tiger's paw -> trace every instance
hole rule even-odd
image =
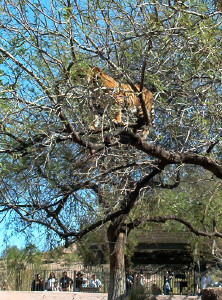
[[[92,125],[93,126],[89,125],[91,126],[88,126],[88,129],[92,131],[96,130],[96,127]]]
[[[125,122],[119,121],[115,119],[112,119],[112,121],[115,125],[120,126],[126,127],[127,125],[127,123]]]

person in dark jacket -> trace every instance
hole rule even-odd
[[[76,289],[79,290],[82,288],[83,280],[83,274],[79,271],[78,273],[77,271],[76,284]]]
[[[60,284],[61,284],[62,291],[70,291],[71,285],[73,284],[73,280],[69,277],[67,276],[67,272],[65,271],[63,272],[63,276],[60,280]]]
[[[32,283],[31,287],[31,291],[43,291],[43,281],[40,275],[41,274],[36,274],[35,278]]]

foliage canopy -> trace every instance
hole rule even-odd
[[[165,222],[170,219],[178,222],[196,234],[214,237],[222,237],[222,224],[216,212],[220,210],[222,168],[221,135],[221,64],[221,8],[205,0],[174,1],[156,0],[151,3],[137,0],[129,1],[92,0],[88,1],[20,1],[3,0],[0,21],[2,39],[0,43],[1,64],[0,131],[0,153],[1,157],[0,186],[0,204],[3,217],[11,213],[20,226],[30,226],[34,223],[42,225],[69,244],[104,224],[111,224],[115,238],[127,227],[129,231],[143,222]],[[112,123],[111,108],[107,94],[100,90],[99,97],[95,98],[86,79],[87,70],[93,66],[98,66],[117,80],[134,86],[137,82],[154,91],[155,107],[155,127],[151,128],[146,142],[141,139],[139,130],[133,130],[132,113],[128,107],[124,107],[125,125]],[[101,126],[95,130],[90,129],[97,105],[102,106]]]

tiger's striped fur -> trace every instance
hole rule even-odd
[[[95,94],[94,97],[97,102],[97,98],[101,98],[101,92],[103,95],[107,94],[107,98],[111,99],[113,105],[117,105],[117,111],[115,114],[113,121],[118,124],[124,124],[122,121],[122,111],[123,107],[127,107],[131,112],[135,113],[138,119],[144,119],[144,116],[139,97],[138,96],[140,92],[140,87],[137,83],[135,86],[138,91],[139,92],[135,92],[132,87],[128,84],[120,83],[118,82],[110,76],[104,73],[101,69],[97,67],[93,67],[87,74],[87,82],[92,88]],[[146,106],[149,117],[150,123],[152,123],[154,118],[154,113],[153,96],[152,92],[144,87],[142,91],[142,96]],[[92,127],[97,127],[98,120],[98,116],[95,116],[95,121]],[[99,102],[99,106],[103,105]],[[102,98],[105,99],[105,97]]]

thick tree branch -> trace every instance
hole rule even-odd
[[[218,237],[222,238],[222,233],[216,231],[214,232],[208,232],[199,230],[192,225],[191,223],[186,220],[185,220],[182,218],[174,216],[161,216],[163,217],[158,217],[154,218],[150,217],[147,219],[147,222],[166,223],[165,222],[170,220],[179,222],[186,226],[191,232],[198,236],[214,237]]]
[[[147,125],[150,125],[151,123],[151,122],[147,108],[147,107],[143,98],[143,96],[142,91],[144,86],[145,72],[146,67],[147,63],[145,59],[143,62],[143,63],[141,75],[140,88],[140,92],[138,96],[139,98],[141,107],[143,112],[144,120]]]
[[[102,225],[107,223],[107,222],[115,220],[116,222],[120,224],[119,229],[120,230],[121,230],[121,226],[126,218],[128,214],[137,200],[140,192],[142,188],[148,184],[150,180],[156,176],[157,174],[161,173],[165,166],[165,164],[164,163],[160,163],[157,168],[155,166],[155,169],[148,175],[143,178],[139,181],[138,181],[136,186],[134,190],[128,193],[128,194],[123,201],[120,209],[112,213],[108,214],[103,218],[95,222],[91,225],[79,232],[69,232],[66,237],[75,237],[69,241],[69,244],[73,243],[76,239],[80,239],[85,235],[90,232]]]
[[[139,226],[143,223],[147,222],[152,223],[164,223],[168,221],[176,221],[186,226],[190,231],[191,232],[198,236],[203,236],[212,238],[213,237],[218,237],[222,238],[222,233],[219,232],[215,230],[214,232],[209,232],[200,230],[193,226],[191,223],[184,219],[176,216],[170,215],[172,216],[162,216],[150,217],[146,215],[143,215],[143,216],[137,219],[132,222],[125,225],[129,231]]]
[[[222,164],[208,157],[199,154],[193,153],[184,153],[170,152],[159,146],[156,146],[150,143],[143,141],[139,135],[134,134],[127,131],[123,131],[116,133],[120,138],[119,142],[122,143],[131,145],[149,155],[164,161],[166,165],[177,164],[190,164],[203,167],[205,169],[213,173],[218,178],[222,179]]]
[[[206,152],[208,155],[219,142],[219,139],[218,139],[214,141],[211,141],[207,150],[206,151]]]

